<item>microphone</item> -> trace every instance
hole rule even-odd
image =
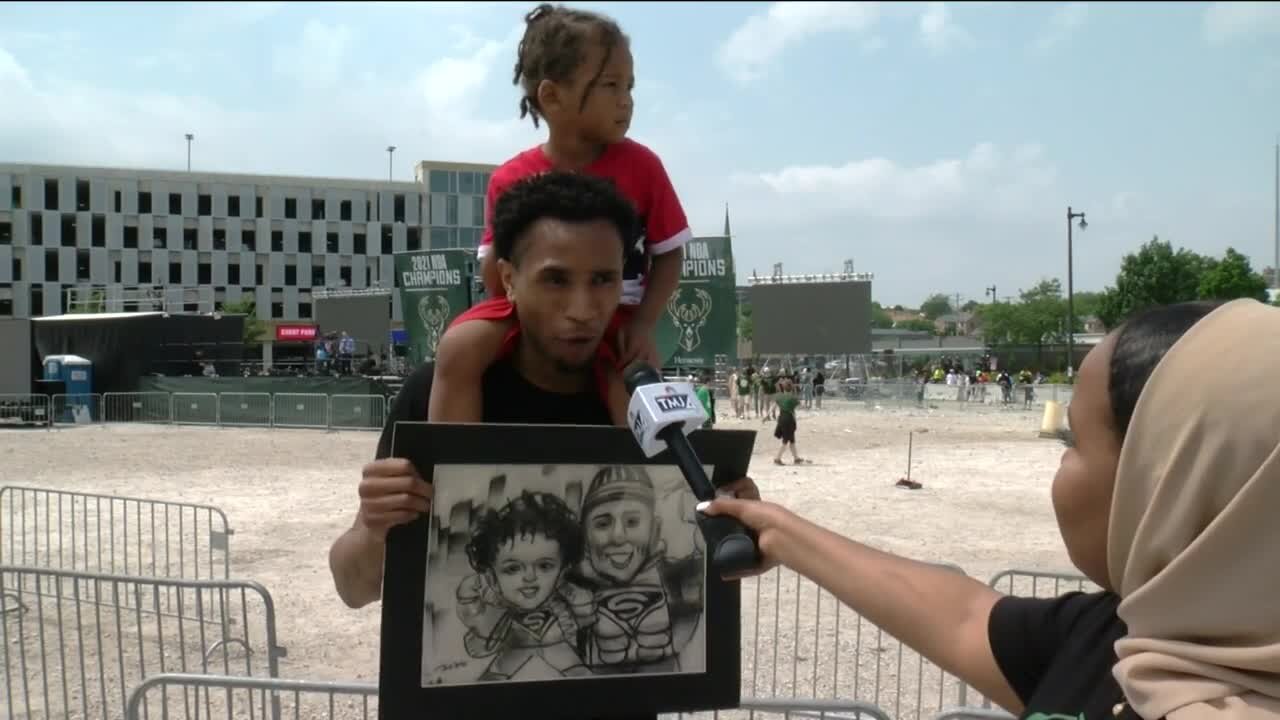
[[[691,384],[686,382],[665,382],[654,368],[638,362],[624,372],[624,381],[631,398],[628,408],[628,423],[646,457],[651,458],[669,449],[694,496],[700,501],[714,500],[717,494],[687,436],[705,423],[708,417]],[[709,516],[696,511],[696,520],[706,542],[712,565],[722,576],[742,573],[757,567],[760,561],[755,535],[737,520],[726,516]]]

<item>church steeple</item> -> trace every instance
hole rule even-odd
[[[724,225],[723,235],[726,237],[731,237],[729,210],[728,204],[726,202]]]

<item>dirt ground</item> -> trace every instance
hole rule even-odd
[[[375,433],[128,425],[111,425],[39,431],[0,431],[0,485],[19,485],[210,504],[224,509],[234,533],[230,538],[231,577],[259,582],[274,598],[279,644],[288,649],[278,672],[284,678],[377,682],[379,606],[354,611],[345,607],[334,593],[327,563],[328,546],[352,521],[360,466],[373,455]],[[984,581],[1007,567],[1059,572],[1070,569],[1053,517],[1048,488],[1062,448],[1057,442],[1038,438],[1042,410],[873,409],[863,404],[830,402],[822,412],[799,412],[799,450],[813,465],[775,467],[772,423],[724,418],[727,401],[721,401],[721,426],[759,429],[751,472],[764,495],[815,521],[868,544],[918,559],[953,564]],[[758,697],[837,697],[875,702],[893,717],[914,720],[947,707],[977,701],[950,680],[805,581],[786,571],[743,583],[743,694]],[[893,483],[906,474],[908,431],[915,431],[911,478],[924,484],[920,490],[897,489]],[[0,514],[0,534],[12,533],[11,509]],[[12,654],[20,641],[10,625],[7,646]]]

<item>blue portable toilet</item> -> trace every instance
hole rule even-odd
[[[82,357],[74,355],[51,355],[44,359],[44,379],[64,382],[66,391],[66,403],[61,407],[54,407],[53,412],[57,414],[54,421],[72,423],[93,422],[94,404],[92,394],[92,362]]]

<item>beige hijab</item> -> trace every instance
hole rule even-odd
[[[1113,671],[1132,708],[1146,720],[1250,720],[1280,717],[1280,310],[1248,299],[1225,304],[1195,325],[1159,363],[1140,397],[1120,457],[1109,527],[1108,557],[1110,581],[1121,597],[1118,614],[1128,625],[1128,636],[1115,644],[1119,660]]]

